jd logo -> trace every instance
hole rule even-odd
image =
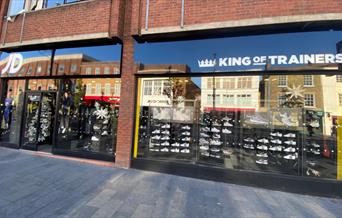
[[[6,65],[1,72],[1,74],[3,74],[7,72],[10,74],[14,74],[18,72],[21,68],[23,63],[23,57],[22,55],[18,53],[14,53],[9,55],[8,61]]]

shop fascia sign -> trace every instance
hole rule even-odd
[[[7,72],[9,73],[7,74],[14,74],[18,72],[21,68],[23,64],[23,56],[19,53],[13,53],[9,55],[8,60],[6,66],[2,69],[1,74],[1,75]]]
[[[288,55],[281,55],[259,56],[251,56],[229,57],[222,57],[211,59],[206,59],[198,60],[198,66],[201,68],[216,67],[214,66],[223,67],[246,66],[265,66],[266,64],[275,65],[280,65],[313,64],[342,64],[342,53],[335,54],[310,54]]]

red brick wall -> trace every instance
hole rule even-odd
[[[342,0],[288,0],[284,1],[274,0],[185,0],[184,25],[199,24],[203,24],[213,22],[228,21],[233,20],[279,16],[303,15],[325,13],[342,13]],[[180,26],[181,16],[181,0],[150,0],[148,24],[149,28],[176,26]],[[141,24],[141,28],[145,28],[146,6],[146,0],[135,0],[133,10],[136,15],[140,9],[141,11],[140,21],[138,16],[134,16],[134,20],[132,28],[132,34],[138,34],[139,30],[139,23]],[[141,6],[139,10],[139,3],[141,3]]]
[[[109,32],[113,36],[120,36],[122,31],[119,25],[123,12],[119,10],[123,4],[123,0],[95,0],[97,1],[81,2],[76,4],[66,5],[58,7],[45,9],[27,13],[24,25],[24,31],[22,41],[32,40],[46,38],[60,37],[73,36],[81,34],[87,34]],[[6,37],[6,42],[19,42],[23,15],[19,15],[13,23],[9,22]]]

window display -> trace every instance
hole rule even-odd
[[[316,177],[336,178],[336,135],[334,129],[333,117],[342,117],[342,111],[338,104],[338,98],[331,102],[332,84],[322,85],[334,80],[336,76],[316,75],[304,76],[299,74],[279,76],[274,75],[260,76],[223,76],[140,78],[140,96],[138,96],[139,115],[138,152],[137,157],[144,158],[153,158],[219,166],[225,168],[261,171]],[[302,86],[309,77],[315,81],[315,86]],[[308,105],[307,93],[316,97],[313,104]],[[229,85],[221,85],[220,81],[229,81]],[[161,81],[165,81],[170,85],[163,86]],[[238,91],[226,87],[239,87]],[[335,89],[341,88],[337,85]]]

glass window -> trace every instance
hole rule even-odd
[[[152,95],[152,81],[150,80],[145,80],[143,85],[144,95]]]
[[[95,95],[99,96],[102,95],[101,83],[96,83]]]
[[[110,68],[109,67],[105,67],[104,70],[104,74],[108,75],[109,73],[110,75]]]
[[[286,87],[287,85],[287,76],[285,75],[279,75],[278,78],[278,87]]]
[[[105,91],[104,95],[106,96],[110,96],[111,94],[111,84],[110,83],[106,83],[105,86]]]
[[[162,93],[162,80],[156,80],[155,82],[154,80],[153,89],[153,95],[161,95]]]
[[[33,66],[29,66],[28,68],[27,75],[32,75],[33,70],[32,67]]]
[[[96,68],[95,69],[95,74],[98,75],[100,74],[100,68],[98,67]]]
[[[279,107],[283,107],[283,106],[286,101],[286,95],[280,94],[282,95],[278,95],[278,105]]]
[[[92,84],[90,83],[89,82],[86,86],[86,95],[92,95]]]
[[[47,0],[47,3],[46,4],[48,8],[50,7],[54,7],[59,6],[63,4],[64,4],[64,0]]]
[[[116,75],[120,74],[119,68],[118,67],[114,67],[113,70],[113,74]]]
[[[92,71],[91,67],[87,67],[86,70],[86,75],[91,75]]]
[[[213,87],[213,78],[207,78],[207,87],[208,89],[212,89]]]
[[[315,99],[314,94],[304,94],[304,106],[310,107],[314,107],[315,105]]]
[[[42,70],[42,66],[43,65],[39,64],[38,63],[37,68],[36,70],[37,74],[41,74]]]
[[[11,0],[10,2],[8,14],[10,16],[16,15],[24,9],[25,1],[26,0]]]
[[[114,87],[114,95],[119,96],[120,96],[121,90],[121,85],[120,81],[116,81]]]
[[[342,75],[336,75],[336,82],[341,83],[342,83]]]
[[[342,93],[340,93],[338,94],[339,100],[339,106],[342,106]]]
[[[309,87],[315,86],[314,85],[314,81],[313,83],[314,76],[312,75],[304,75],[304,86]]]
[[[235,78],[223,78],[223,87],[221,88],[226,89],[234,89],[235,87]]]
[[[65,65],[63,64],[59,64],[58,67],[58,73],[64,73],[65,71]]]
[[[73,73],[76,73],[77,71],[77,64],[71,64],[71,69],[69,70]]]
[[[237,79],[239,80],[238,81],[237,88],[242,89],[247,89],[252,88],[252,79],[249,77],[241,77]]]
[[[215,81],[215,87],[216,89],[220,89],[221,87],[221,78],[216,78]]]

